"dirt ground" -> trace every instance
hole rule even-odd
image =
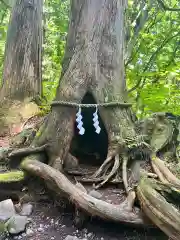
[[[87,223],[83,229],[79,230],[73,225],[73,219],[71,213],[65,212],[49,203],[45,204],[39,203],[34,205],[34,210],[32,216],[32,223],[28,227],[28,229],[31,229],[31,233],[28,237],[28,234],[24,233],[18,236],[5,238],[7,240],[21,239],[24,240],[61,240],[65,239],[69,235],[74,236],[74,240],[78,238],[85,240],[167,240],[168,238],[162,234],[159,230],[152,229],[148,230],[142,229],[136,229],[132,228],[122,225],[110,223],[106,223],[102,221],[97,220],[93,220]],[[73,240],[73,238],[70,239]]]

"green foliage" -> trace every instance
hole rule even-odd
[[[69,1],[57,0],[45,0],[44,11],[44,44],[43,48],[44,52],[43,59],[43,91],[49,102],[54,98],[56,92],[56,88],[60,77],[61,68],[61,64],[63,59],[66,40],[67,33],[68,29],[69,15]]]
[[[126,69],[127,86],[129,90],[129,97],[133,104],[134,109],[140,118],[157,111],[168,111],[176,114],[180,114],[180,109],[178,105],[180,96],[180,11],[169,11],[162,8],[161,1],[143,0],[128,0],[127,19],[128,34],[127,39],[127,50]],[[42,68],[43,76],[43,91],[48,101],[52,100],[56,93],[56,88],[60,77],[61,65],[64,53],[66,38],[68,27],[70,5],[69,0],[45,0],[44,4],[43,27],[44,33],[43,56],[43,64]],[[0,78],[2,79],[3,56],[10,9],[0,2]],[[178,0],[164,0],[165,6],[173,9],[180,8]]]
[[[4,57],[5,41],[6,37],[7,27],[9,16],[9,9],[7,9],[7,8],[0,0],[0,81],[1,83],[2,75],[3,67]]]
[[[146,5],[148,10],[148,20],[144,23],[144,27],[140,32],[133,46],[133,50],[130,57],[127,62],[126,69],[128,88],[131,89],[129,95],[134,104],[134,108],[139,116],[142,117],[156,111],[168,111],[176,114],[180,114],[180,109],[178,105],[178,102],[180,94],[179,84],[180,78],[180,11],[166,11],[159,8],[159,5],[151,5],[151,8],[149,7],[150,3]],[[167,1],[166,6],[173,8],[178,8],[178,1],[174,0],[173,2]],[[133,15],[134,11],[133,4],[129,4],[129,16]],[[131,24],[131,33],[133,28]]]

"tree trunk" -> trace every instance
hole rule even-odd
[[[1,91],[1,101],[5,98],[10,98],[14,100],[23,100],[27,97],[34,97],[41,94],[41,56],[42,34],[42,0],[17,0],[13,7],[8,30],[7,37],[5,52],[5,56],[3,76],[3,85]]]
[[[56,101],[62,101],[80,103],[87,92],[92,93],[97,103],[106,103],[114,101],[124,103],[126,99],[126,85],[124,73],[124,19],[125,1],[107,1],[103,0],[97,1],[82,1],[72,1],[71,8],[71,17],[62,74],[56,95]],[[38,139],[38,146],[48,141],[51,145],[50,149],[51,163],[54,168],[61,169],[62,161],[66,159],[73,133],[73,129],[75,118],[76,108],[64,106],[53,106],[44,132]],[[135,137],[135,132],[127,110],[117,106],[113,108],[100,108],[100,114],[104,122],[109,138],[109,149],[108,156],[114,156],[124,139],[128,136]]]

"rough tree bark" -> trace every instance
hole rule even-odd
[[[34,0],[30,1],[26,0],[17,0],[14,5],[12,11],[8,29],[6,45],[5,50],[5,55],[3,75],[3,83],[1,91],[1,101],[5,98],[10,98],[14,100],[23,100],[27,97],[34,97],[41,94],[41,57],[42,35],[42,28],[41,24],[42,18],[42,1]]]
[[[18,129],[21,129],[22,122],[33,115],[38,113],[39,109],[37,105],[31,101],[41,95],[41,59],[42,37],[42,1],[34,0],[30,1],[26,0],[18,0],[14,2],[9,24],[5,49],[5,55],[2,84],[2,87],[0,91],[0,132],[1,136],[19,131]]]

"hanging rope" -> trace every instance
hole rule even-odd
[[[122,107],[127,108],[133,105],[131,103],[115,102],[102,103],[96,104],[81,104],[72,102],[60,101],[53,101],[51,104],[51,106],[58,106],[58,105],[70,107],[75,107],[80,108],[78,107],[87,108],[106,107]]]
[[[101,107],[123,107],[127,108],[133,105],[129,103],[115,102],[104,103],[94,104],[81,104],[72,102],[60,101],[53,101],[51,104],[51,106],[55,106],[62,105],[69,107],[75,107],[79,109],[77,113],[76,114],[76,121],[78,130],[80,135],[84,135],[85,131],[85,129],[83,126],[83,117],[81,113],[81,108],[96,108],[96,110],[93,114],[93,125],[95,129],[95,131],[98,135],[101,131],[101,129],[99,125],[98,114],[98,108]]]

